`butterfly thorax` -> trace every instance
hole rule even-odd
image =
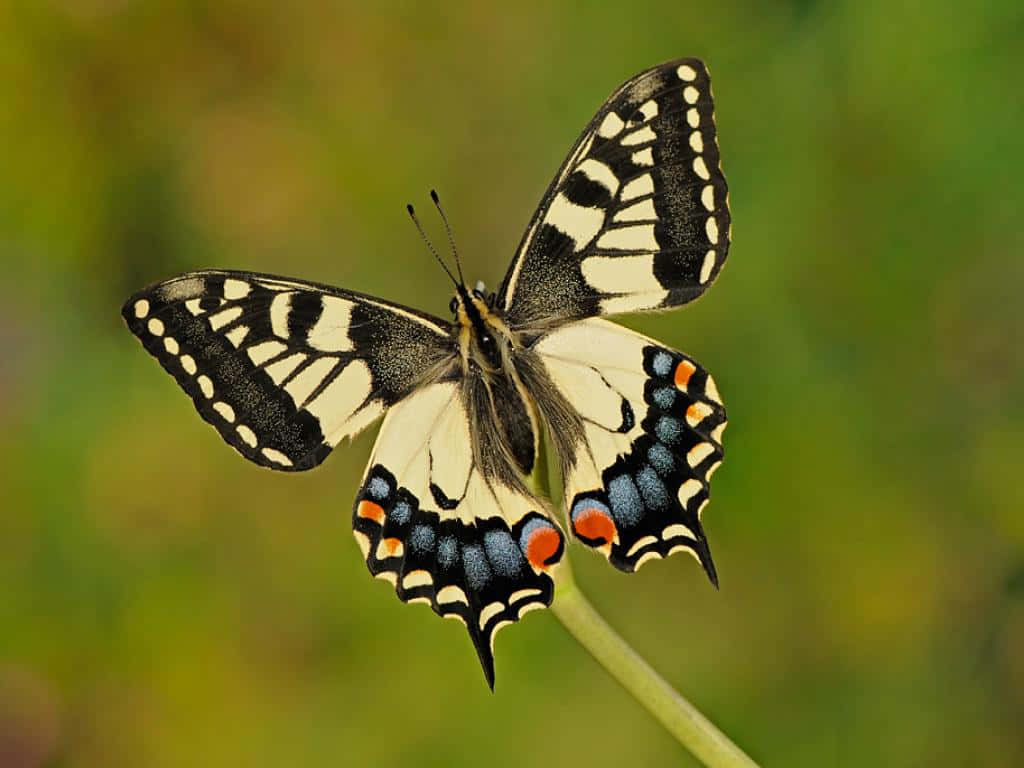
[[[538,431],[534,405],[518,374],[514,359],[517,354],[524,352],[517,334],[509,328],[480,288],[471,292],[459,285],[452,303],[456,324],[456,331],[462,367],[462,379],[470,409],[480,425],[493,425],[479,440],[486,455],[488,447],[504,456],[509,467],[515,467],[525,475],[533,469]],[[511,482],[511,478],[493,462],[484,460],[493,472]]]
[[[496,311],[489,306],[480,290],[469,292],[464,286],[458,286],[458,290],[452,302],[458,329],[458,342],[464,373],[468,374],[473,363],[487,375],[492,376],[510,368],[508,361],[511,350],[519,346],[517,337],[508,327]]]

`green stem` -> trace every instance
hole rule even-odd
[[[580,590],[573,576],[567,553],[557,570],[555,599],[551,607],[552,612],[586,650],[674,736],[676,740],[709,768],[757,768],[756,764],[723,733],[665,681],[596,611]],[[533,480],[534,490],[544,497],[551,498],[547,461],[543,447],[537,459]]]

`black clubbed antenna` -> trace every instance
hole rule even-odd
[[[407,211],[426,245],[428,249],[442,267],[454,284],[461,285],[441,258],[432,243],[427,236],[415,212],[412,203],[406,205]]]
[[[454,257],[459,277],[459,285],[466,286],[461,268],[461,264],[454,240],[452,229],[448,219],[440,203],[438,193],[432,189],[430,195],[445,225],[450,247]]]

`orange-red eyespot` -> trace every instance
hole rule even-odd
[[[593,542],[597,545],[609,544],[613,542],[617,535],[617,529],[608,509],[603,503],[593,499],[581,499],[574,506],[571,516],[574,530],[577,535],[588,542]]]
[[[385,518],[385,512],[381,506],[371,501],[365,499],[359,502],[357,509],[357,516],[372,520],[382,526]]]
[[[531,532],[527,539],[526,552],[528,561],[536,568],[544,568],[552,564],[551,559],[560,551],[562,544],[561,534],[555,528],[545,526],[537,528]]]
[[[518,535],[519,547],[529,562],[535,569],[544,570],[558,562],[563,550],[563,541],[561,532],[548,520],[538,515],[534,515],[524,525]]]
[[[675,368],[674,379],[676,386],[683,390],[687,389],[691,376],[696,372],[696,368],[693,364],[686,360],[681,360]]]

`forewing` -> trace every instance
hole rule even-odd
[[[192,398],[198,412],[246,459],[277,470],[307,470],[320,463],[337,443],[369,425],[417,385],[435,375],[453,355],[449,328],[445,322],[397,305],[323,285],[246,272],[208,271],[190,273],[156,284],[130,297],[121,311],[131,331]]]
[[[492,439],[498,431],[478,413],[471,420],[461,382],[447,381],[421,388],[390,410],[384,420],[353,510],[353,530],[371,573],[392,583],[401,601],[428,603],[438,615],[459,620],[466,625],[491,688],[494,680],[493,639],[497,630],[533,609],[549,606],[553,595],[552,567],[560,560],[564,547],[563,535],[550,520],[542,504],[519,483],[509,465],[494,467],[495,457],[478,441]]]
[[[588,319],[563,327],[540,340],[533,348],[541,363],[523,368],[562,460],[569,525],[578,539],[604,553],[620,570],[633,571],[648,560],[685,550],[695,555],[713,583],[717,578],[700,517],[709,498],[709,478],[721,461],[726,414],[712,377],[691,358],[621,326],[599,319]]]
[[[579,318],[677,306],[698,297],[716,277],[728,254],[730,227],[726,181],[720,169],[710,81],[706,67],[697,59],[681,59],[647,70],[624,84],[610,97],[580,136],[537,210],[498,293],[498,303],[515,329],[541,329]]]

